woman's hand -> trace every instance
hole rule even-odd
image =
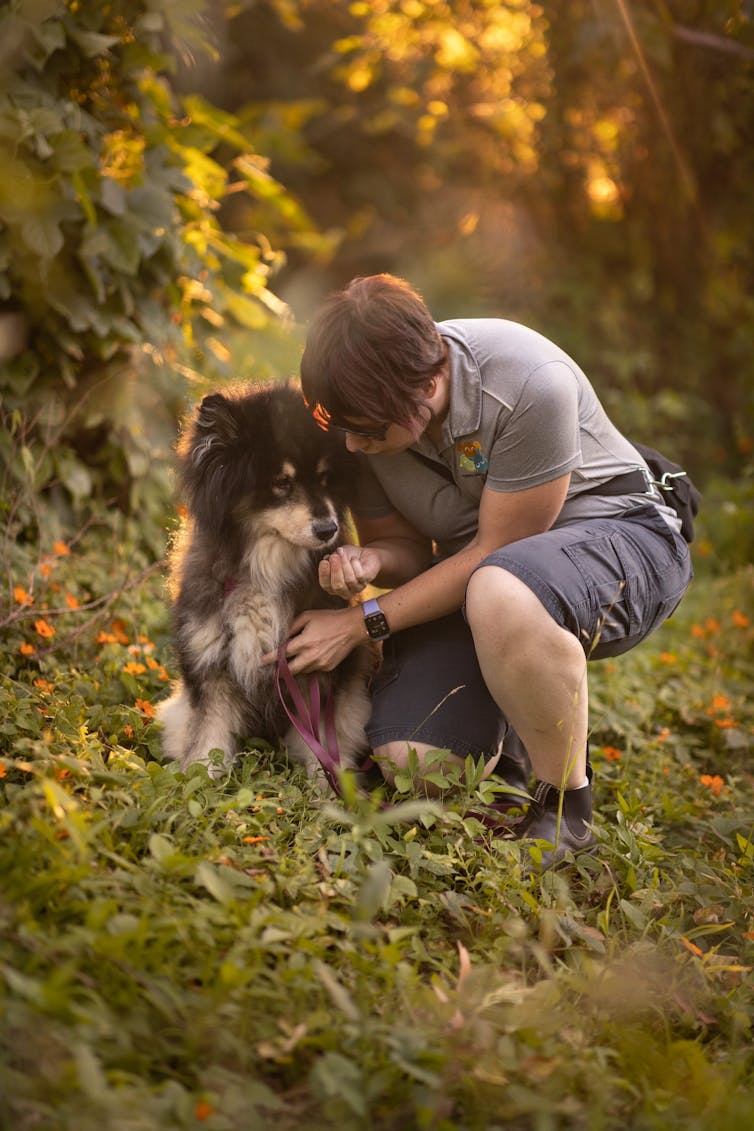
[[[350,653],[357,644],[367,638],[360,607],[335,610],[311,610],[300,615],[293,621],[285,650],[291,673],[295,675],[312,671],[331,671]],[[264,664],[277,661],[277,651],[261,657]]]
[[[376,550],[370,548],[351,545],[344,545],[320,562],[318,577],[321,588],[330,595],[339,597],[345,600],[362,591],[378,575],[381,565],[380,556]]]

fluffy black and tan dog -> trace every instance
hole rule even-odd
[[[297,388],[284,385],[211,394],[203,399],[178,444],[180,486],[187,513],[171,559],[170,584],[174,605],[174,640],[181,677],[158,710],[165,754],[185,766],[203,761],[215,775],[231,766],[243,739],[263,739],[277,746],[283,739],[290,755],[316,772],[317,760],[289,723],[275,686],[275,666],[260,664],[261,656],[274,650],[287,638],[291,621],[302,610],[342,605],[319,589],[317,563],[342,542],[349,486],[353,479],[352,459],[339,439],[316,426]],[[365,724],[369,709],[366,681],[370,662],[369,651],[356,649],[332,675],[337,736],[343,765],[357,765],[366,750]],[[222,762],[210,752],[222,750]]]

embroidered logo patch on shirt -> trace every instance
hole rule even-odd
[[[459,465],[463,475],[479,476],[487,473],[489,465],[488,460],[481,448],[478,440],[460,442],[455,445],[456,449],[460,454],[459,459]]]

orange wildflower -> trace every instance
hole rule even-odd
[[[195,1118],[200,1121],[206,1121],[214,1112],[214,1110],[210,1104],[203,1100],[197,1102],[195,1109]]]
[[[243,843],[248,844],[256,844],[270,839],[266,836],[262,835],[256,836],[245,836],[243,839]]]
[[[38,678],[33,681],[34,686],[38,687],[38,688],[47,693],[54,691],[54,685],[50,682],[42,678]]]
[[[711,715],[719,711],[727,710],[731,705],[728,697],[723,694],[715,694],[712,699],[710,707],[707,709],[707,713]]]
[[[126,724],[123,728],[124,735],[128,738],[133,738],[134,732],[133,728],[130,724]]]
[[[33,645],[27,642],[22,642],[20,645],[20,653],[25,656],[30,656],[34,654],[36,650]]]
[[[48,639],[55,636],[55,629],[47,620],[40,618],[34,622],[34,627],[37,633],[41,636]]]
[[[663,663],[671,665],[677,663],[677,656],[673,653],[664,651],[659,654],[659,660]]]
[[[742,937],[747,939],[754,940],[754,930],[746,931],[742,932]]]
[[[721,793],[725,785],[724,779],[719,775],[702,774],[699,779],[701,784],[709,788],[714,795],[717,796]]]
[[[722,718],[718,718],[714,720],[714,725],[721,729],[726,729],[735,728],[738,724],[731,716],[727,716]]]
[[[144,714],[148,718],[155,718],[155,709],[152,703],[143,699],[136,699],[134,706]]]
[[[4,778],[7,774],[7,767],[3,764],[0,763],[0,778]]]
[[[26,589],[19,585],[14,587],[13,592],[14,601],[21,605],[33,604],[34,598],[28,593]]]
[[[738,627],[744,628],[749,626],[751,622],[750,618],[738,610],[734,610],[732,614],[732,620],[735,626]]]
[[[621,760],[622,755],[620,750],[611,746],[604,746],[603,751],[604,756],[608,761],[615,762]]]
[[[65,597],[66,604],[69,609],[74,610],[79,608],[79,602],[77,598],[72,594],[70,592],[66,592]]]
[[[707,632],[711,633],[720,632],[720,623],[717,619],[713,618],[707,618],[704,626]]]
[[[137,662],[131,661],[124,666],[123,670],[125,674],[140,675],[145,673],[146,669],[144,664]]]
[[[99,644],[103,644],[118,643],[117,639],[115,635],[109,632],[101,631],[95,639],[95,642]]]
[[[280,807],[277,807],[276,812],[278,815],[282,815],[284,811],[283,807],[278,806]]]
[[[663,743],[670,737],[671,733],[670,729],[667,727],[663,727],[657,735],[656,740],[659,743]]]
[[[44,577],[48,577],[52,571],[52,565],[48,562],[44,562],[40,564],[39,569],[40,574]]]
[[[160,663],[152,657],[146,657],[146,663],[147,667],[151,670],[156,670],[161,667]]]
[[[67,544],[59,540],[53,544],[53,552],[58,556],[65,556],[70,555],[71,551]]]
[[[703,950],[684,936],[681,936],[681,942],[688,951],[693,954],[700,957],[704,954]]]
[[[129,643],[129,639],[125,631],[127,627],[126,622],[119,618],[113,620],[110,627],[118,642],[125,645]]]
[[[701,625],[694,623],[691,627],[691,632],[692,636],[698,639],[704,638],[706,634],[704,629]]]

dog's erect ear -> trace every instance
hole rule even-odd
[[[210,432],[221,442],[234,442],[238,437],[237,417],[233,412],[231,403],[222,393],[213,393],[204,397],[201,402],[197,411],[196,421],[197,427],[202,433]]]
[[[188,454],[194,466],[198,466],[205,462],[211,451],[219,455],[219,450],[235,442],[238,437],[237,421],[233,413],[231,404],[225,396],[219,393],[213,393],[203,398],[196,412],[192,428]]]

